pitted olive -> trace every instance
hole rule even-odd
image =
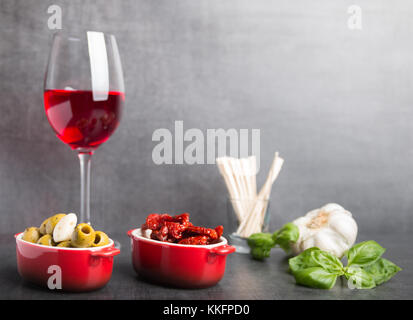
[[[57,244],[57,247],[72,247],[71,245],[71,241],[69,240],[65,240],[67,241],[63,241]]]
[[[77,225],[72,235],[72,240],[71,242],[73,247],[82,248],[88,247],[92,246],[93,243],[95,238],[95,233],[94,229],[88,224],[86,223],[82,223]]]
[[[65,215],[64,213],[60,213],[55,215],[51,217],[50,217],[46,224],[46,233],[49,234],[53,234],[53,231],[56,225]]]
[[[29,242],[35,243],[39,240],[40,236],[39,229],[36,227],[28,227],[30,228],[26,228],[23,234],[22,239]]]
[[[42,223],[39,228],[39,231],[41,235],[45,235],[46,233],[46,225],[50,218],[50,217],[46,219],[42,222]]]
[[[109,244],[109,238],[104,232],[100,231],[96,231],[95,234],[95,238],[92,245],[94,247],[103,246]]]
[[[37,242],[37,244],[39,244],[47,246],[52,246],[56,244],[53,242],[52,235],[48,234],[47,234],[45,235],[44,235],[40,238],[39,239]]]

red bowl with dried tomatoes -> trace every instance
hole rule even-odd
[[[131,239],[132,251],[132,260],[133,266],[138,275],[151,281],[166,285],[187,288],[202,288],[212,286],[219,282],[224,277],[227,256],[235,251],[235,248],[227,244],[227,240],[222,236],[223,226],[212,229],[193,226],[189,221],[189,213],[172,217],[168,215],[157,215],[157,221],[151,220],[155,214],[148,216],[145,224],[138,228],[128,231],[128,235]]]

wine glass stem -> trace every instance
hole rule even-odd
[[[90,223],[90,172],[92,152],[78,152],[78,156],[80,161],[81,187],[81,196],[80,217],[80,222],[85,223]]]

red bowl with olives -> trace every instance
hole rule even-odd
[[[53,290],[73,291],[77,292],[94,290],[103,287],[111,278],[113,266],[113,258],[120,253],[120,250],[114,247],[114,242],[105,233],[93,230],[93,227],[87,224],[77,224],[71,215],[59,214],[58,220],[55,215],[45,220],[52,219],[47,223],[42,223],[39,228],[33,227],[28,228],[23,232],[15,235],[16,243],[17,269],[20,275],[25,280]]]

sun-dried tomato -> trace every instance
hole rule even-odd
[[[188,213],[184,213],[179,215],[174,216],[174,219],[175,221],[180,223],[189,222],[189,215]]]
[[[166,213],[160,215],[160,219],[162,222],[169,221],[174,221],[174,218],[168,214]]]
[[[223,234],[223,229],[224,229],[222,225],[220,225],[216,227],[215,230],[218,236],[219,239]]]
[[[146,219],[146,229],[157,230],[160,228],[161,218],[160,220],[161,216],[158,214],[154,213],[149,215],[148,216]]]
[[[153,230],[151,234],[151,238],[156,240],[165,241],[167,240],[168,236],[168,228],[164,225],[160,227],[159,230]]]
[[[151,238],[157,240],[167,242],[185,244],[199,244],[197,245],[216,243],[223,233],[223,226],[219,226],[214,229],[194,226],[189,220],[189,215],[187,212],[173,217],[168,214],[160,214],[152,213],[146,218],[146,222],[142,226],[142,230],[152,229]]]
[[[195,245],[205,245],[209,244],[209,238],[206,236],[196,236],[194,237],[190,237],[183,239],[178,242],[178,244]]]
[[[171,222],[167,221],[163,223],[165,224],[165,225],[168,229],[168,235],[170,238],[174,238],[177,240],[181,239],[182,237],[182,233],[185,231],[186,227],[176,222]]]
[[[218,236],[217,232],[213,229],[201,227],[193,226],[191,226],[186,229],[186,232],[191,235],[204,235],[209,237],[214,240],[218,238]]]

